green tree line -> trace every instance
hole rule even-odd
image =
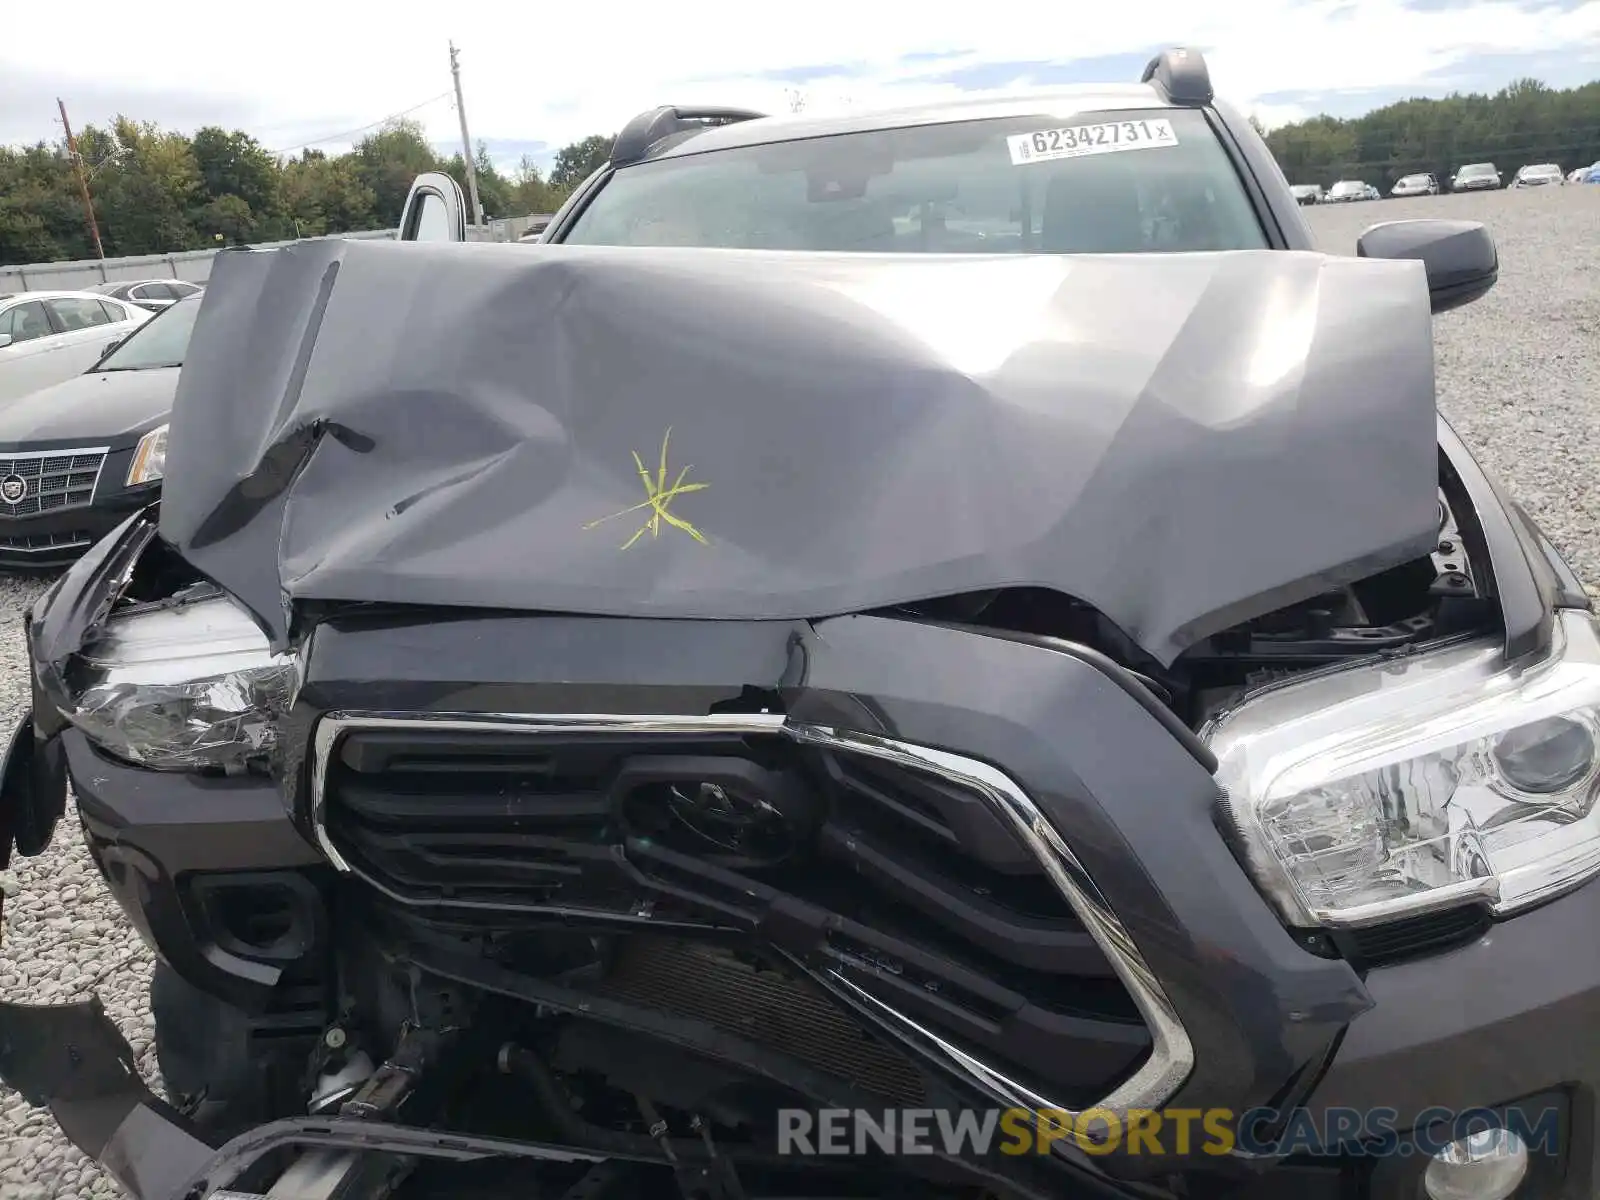
[[[418,121],[398,120],[384,125],[343,154],[331,155],[312,149],[280,159],[246,133],[208,126],[189,136],[120,116],[106,126],[86,126],[76,138],[106,257],[151,254],[395,227],[413,178],[424,171],[446,171],[467,189],[462,154],[444,157],[432,149]],[[72,161],[64,142],[0,149],[0,265],[93,258],[94,250]],[[596,134],[561,149],[547,178],[528,156],[509,175],[496,168],[480,142],[474,169],[480,201],[488,218],[551,212],[608,153],[614,137]]]
[[[157,253],[394,227],[413,178],[424,171],[446,170],[466,188],[462,155],[440,156],[415,120],[390,121],[339,156],[308,149],[296,156],[277,158],[246,133],[207,126],[190,136],[120,116],[106,126],[87,126],[76,138],[107,256]],[[1267,142],[1293,183],[1328,183],[1355,177],[1385,187],[1404,174],[1428,170],[1444,178],[1465,162],[1494,161],[1506,174],[1529,162],[1557,162],[1566,170],[1600,161],[1600,81],[1562,91],[1525,78],[1492,95],[1470,94],[1400,101],[1351,120],[1321,116],[1268,131]],[[0,265],[88,258],[94,253],[70,156],[64,143],[0,149]],[[560,149],[547,176],[527,157],[508,175],[494,166],[480,142],[475,164],[480,201],[490,218],[551,211],[606,157],[614,135],[595,134]]]
[[[1600,81],[1569,89],[1553,89],[1532,78],[1519,80],[1494,94],[1454,94],[1442,99],[1411,99],[1381,107],[1361,117],[1341,120],[1325,115],[1270,130],[1266,140],[1292,183],[1329,185],[1340,179],[1360,179],[1384,189],[1406,173],[1432,172],[1444,180],[1464,163],[1493,161],[1506,177],[1527,164],[1555,162],[1568,171],[1600,161]]]

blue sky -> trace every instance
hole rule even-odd
[[[272,150],[293,151],[308,143],[336,153],[387,115],[407,111],[440,147],[459,147],[458,118],[449,93],[448,41],[459,45],[472,136],[508,167],[525,155],[546,163],[556,147],[592,132],[613,132],[639,110],[661,103],[723,103],[784,112],[799,102],[815,112],[917,102],[988,91],[1135,78],[1156,46],[1182,44],[1205,51],[1218,91],[1271,126],[1324,111],[1346,117],[1405,96],[1494,89],[1527,74],[1561,87],[1600,78],[1600,0],[1234,0],[1209,6],[1190,0],[1133,0],[1105,6],[1049,0],[1015,0],[994,11],[938,0],[813,0],[793,6],[714,0],[686,6],[628,3],[490,8],[460,5],[438,8],[349,0],[292,19],[191,0],[166,0],[160,21],[121,0],[77,0],[73,22],[107,52],[84,55],[81,39],[62,37],[57,13],[46,5],[9,5],[0,52],[0,144],[59,137],[54,100],[64,98],[75,123],[105,120],[118,111],[189,131],[207,122],[247,129]]]

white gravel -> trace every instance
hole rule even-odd
[[[1351,254],[1360,231],[1379,221],[1425,216],[1482,221],[1496,236],[1502,269],[1498,285],[1478,302],[1435,319],[1439,405],[1456,430],[1540,525],[1586,582],[1600,582],[1600,345],[1600,186],[1576,186],[1321,206],[1306,211],[1325,252]]]
[[[107,893],[79,835],[74,813],[69,812],[44,856],[12,859],[18,894],[6,900],[0,946],[0,1000],[46,1004],[85,999],[96,991],[136,1052],[147,1078],[156,1078],[147,990],[152,959]],[[117,1197],[121,1189],[61,1135],[47,1111],[30,1109],[17,1094],[0,1086],[0,1200],[44,1200],[48,1197]],[[30,701],[22,630],[22,615],[48,584],[47,579],[0,576],[0,717],[7,737]]]
[[[1451,196],[1314,208],[1307,212],[1325,251],[1352,254],[1359,231],[1378,221],[1421,215],[1483,220],[1501,245],[1502,269],[1499,286],[1480,302],[1436,320],[1440,400],[1457,429],[1526,506],[1587,581],[1600,580],[1600,380],[1600,187],[1566,187],[1547,191]],[[30,1003],[82,999],[96,990],[132,1044],[148,1079],[156,1079],[147,991],[152,962],[104,889],[81,843],[74,815],[69,813],[46,855],[14,862],[20,895],[6,904],[0,947],[0,999]],[[119,1190],[58,1133],[48,1114],[32,1111],[14,1094],[0,1088],[0,1200],[116,1196]],[[46,585],[42,580],[0,576],[0,714],[7,732],[29,700],[20,615]]]

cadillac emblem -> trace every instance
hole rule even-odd
[[[20,501],[26,496],[28,488],[26,480],[19,475],[11,474],[0,480],[0,498],[6,502],[14,504]]]

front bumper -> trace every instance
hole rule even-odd
[[[80,731],[68,728],[60,736],[88,849],[115,900],[152,950],[190,984],[251,1014],[266,1011],[285,972],[314,959],[324,950],[328,928],[315,878],[327,867],[319,852],[299,834],[274,786],[254,777],[213,779],[148,771],[117,762],[98,752]],[[288,924],[277,950],[264,954],[229,925],[228,913],[271,908]]]
[[[1430,1110],[1505,1106],[1530,1097],[1560,1097],[1565,1115],[1555,1160],[1539,1164],[1538,1188],[1518,1200],[1563,1200],[1590,1195],[1600,1168],[1594,1097],[1600,1089],[1600,1045],[1592,1037],[1593,1014],[1600,1009],[1600,956],[1572,952],[1600,921],[1600,887],[1590,886],[1494,928],[1468,946],[1409,963],[1372,969],[1361,981],[1373,1007],[1346,1017],[1343,1036],[1326,1063],[1316,1062],[1291,1092],[1319,1128],[1329,1128],[1339,1112],[1386,1110],[1397,1133],[1430,1121]],[[69,728],[59,735],[90,849],[120,906],[163,960],[197,987],[252,1013],[268,1009],[282,965],[237,951],[196,890],[209,882],[302,894],[306,947],[314,943],[322,916],[314,880],[327,864],[293,819],[276,786],[262,779],[205,780],[130,767],[99,754],[80,733]],[[1190,1109],[1239,1104],[1228,1066],[1241,1048],[1231,1030],[1190,1020],[1197,1068],[1174,1103]],[[108,1101],[64,1094],[47,1098],[58,1120],[79,1145],[117,1171],[128,1169],[100,1139],[106,1122],[83,1134]],[[1372,1195],[1413,1197],[1423,1159],[1398,1157],[1385,1167],[1396,1181]],[[1263,1037],[1286,1029],[1283,1013],[1261,1012],[1241,1027]],[[68,1020],[65,1012],[0,1010],[0,1021]],[[1187,863],[1205,875],[1220,869],[1194,842]],[[1303,971],[1319,961],[1302,953],[1300,961],[1279,960],[1280,970]],[[484,638],[468,630],[467,639],[502,648],[522,639]],[[1289,1193],[1272,1190],[1277,1173],[1269,1168],[1259,1181],[1268,1196]],[[143,1200],[164,1200],[171,1194],[141,1183]],[[1206,938],[1219,965],[1240,962]],[[1303,1002],[1317,1004],[1309,976],[1301,978]],[[1159,780],[1150,778],[1153,793],[1174,797]],[[9,1040],[23,1046],[38,1040],[19,1032]],[[1183,925],[1205,923],[1196,909]],[[843,647],[859,657],[865,646]]]
[[[1350,1022],[1330,1065],[1302,1105],[1317,1128],[1328,1128],[1340,1112],[1390,1112],[1393,1129],[1404,1132],[1428,1121],[1430,1111],[1560,1103],[1564,1114],[1555,1156],[1538,1163],[1519,1200],[1571,1200],[1592,1195],[1600,1173],[1600,1146],[1595,1099],[1600,1090],[1600,1042],[1593,1037],[1594,1014],[1600,1011],[1600,957],[1583,951],[1600,921],[1600,887],[1591,885],[1494,928],[1470,945],[1409,963],[1372,969],[1363,980],[1376,1005]],[[321,859],[291,822],[272,786],[261,783],[228,784],[226,798],[179,776],[161,776],[113,762],[94,752],[78,733],[63,736],[86,833],[116,899],[161,956],[199,986],[257,1008],[267,985],[256,964],[230,961],[178,880],[206,874],[253,879],[314,869]],[[112,1045],[86,1010],[0,1007],[0,1072],[35,1103],[46,1103],[74,1142],[107,1165],[142,1200],[176,1198],[185,1185],[173,1163],[188,1162],[196,1173],[214,1151],[134,1080],[123,1079],[113,1095],[28,1075],[36,1066],[18,1063],[18,1047],[54,1047],[94,1077],[94,1056]],[[1413,1196],[1425,1160],[1400,1156],[1384,1165],[1389,1181],[1374,1195]],[[1195,1051],[1201,1064],[1228,1051],[1201,1039]],[[128,1148],[134,1133],[138,1144],[161,1149],[148,1163]],[[299,1136],[286,1124],[257,1131],[254,1137]],[[1208,1096],[1186,1093],[1184,1105],[1206,1107]]]
[[[1592,1197],[1600,1177],[1600,1127],[1595,1106],[1600,1083],[1600,1041],[1593,1033],[1600,1009],[1600,958],[1590,950],[1600,921],[1600,885],[1590,884],[1542,907],[1495,926],[1471,944],[1433,956],[1369,971],[1364,982],[1376,1004],[1350,1024],[1331,1066],[1306,1103],[1319,1123],[1334,1111],[1393,1110],[1400,1128],[1413,1128],[1435,1108],[1457,1113],[1483,1106],[1544,1110],[1553,1104],[1565,1108],[1557,1163],[1541,1163],[1543,1187],[1536,1193],[1524,1190],[1519,1197]],[[1406,1164],[1415,1181],[1425,1163]]]
[[[158,483],[130,489],[100,489],[92,504],[63,510],[53,510],[25,517],[0,516],[0,570],[53,569],[74,561],[97,541],[137,512],[159,499],[160,487]]]

